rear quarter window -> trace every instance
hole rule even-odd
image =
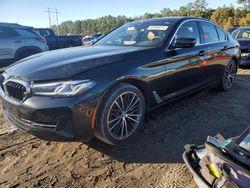
[[[221,41],[227,41],[227,37],[224,31],[218,27],[216,27],[218,34],[220,42]]]
[[[37,34],[36,34],[31,31],[23,29],[16,29],[16,30],[21,36],[26,37],[37,37]]]
[[[202,32],[202,35],[201,33],[202,37],[203,43],[206,43],[219,42],[219,38],[215,27],[214,25],[208,22],[200,22],[199,21]]]

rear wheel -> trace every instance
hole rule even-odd
[[[145,113],[145,101],[143,96],[139,89],[129,84],[120,84],[114,88],[104,97],[102,102],[100,108],[97,119],[97,137],[108,144],[114,145],[122,143],[126,141],[131,138],[142,124],[144,119]]]
[[[233,83],[236,77],[237,70],[237,66],[235,61],[233,60],[231,60],[227,66],[224,73],[221,83],[221,85],[219,87],[220,90],[224,91],[228,91],[232,89]]]

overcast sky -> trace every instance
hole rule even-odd
[[[107,15],[111,15],[115,16],[119,15],[134,16],[142,15],[147,12],[152,13],[158,12],[164,8],[177,9],[181,6],[183,6],[190,2],[193,2],[194,0],[189,1],[179,0],[89,0],[91,1],[85,0],[0,0],[0,22],[9,22],[36,27],[49,27],[48,14],[44,11],[48,8],[57,8],[60,13],[59,16],[59,23],[63,21],[70,20],[81,20],[89,18],[95,18]],[[215,8],[225,5],[230,5],[239,6],[236,4],[236,0],[206,0],[210,3],[208,7]],[[55,24],[55,14],[52,18],[53,24]]]

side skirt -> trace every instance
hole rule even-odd
[[[197,88],[197,87],[195,88],[196,85],[192,86],[192,88],[190,87],[187,89],[180,90],[176,92],[166,95],[162,97],[159,96],[155,90],[153,93],[153,95],[157,103],[158,104],[148,110],[151,111],[159,107],[167,104],[172,103],[179,100],[189,96],[192,95],[194,95],[199,93],[202,91],[210,90],[211,89],[215,87],[220,84],[219,80],[215,80],[217,81],[210,82],[210,83]],[[158,103],[158,102],[162,101],[160,102],[162,103]]]

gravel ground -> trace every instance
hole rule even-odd
[[[149,113],[143,128],[133,140],[125,145],[113,147],[104,144],[96,139],[92,140],[87,144],[77,142],[69,143],[59,143],[42,141],[34,137],[13,128],[0,115],[0,187],[111,187],[176,187],[195,188],[196,186],[191,175],[182,160],[183,146],[188,143],[200,144],[204,142],[207,135],[215,135],[218,131],[227,137],[236,136],[250,124],[250,69],[241,69],[232,91],[226,93],[210,91],[199,94],[182,100],[176,103],[164,106],[154,111]]]

